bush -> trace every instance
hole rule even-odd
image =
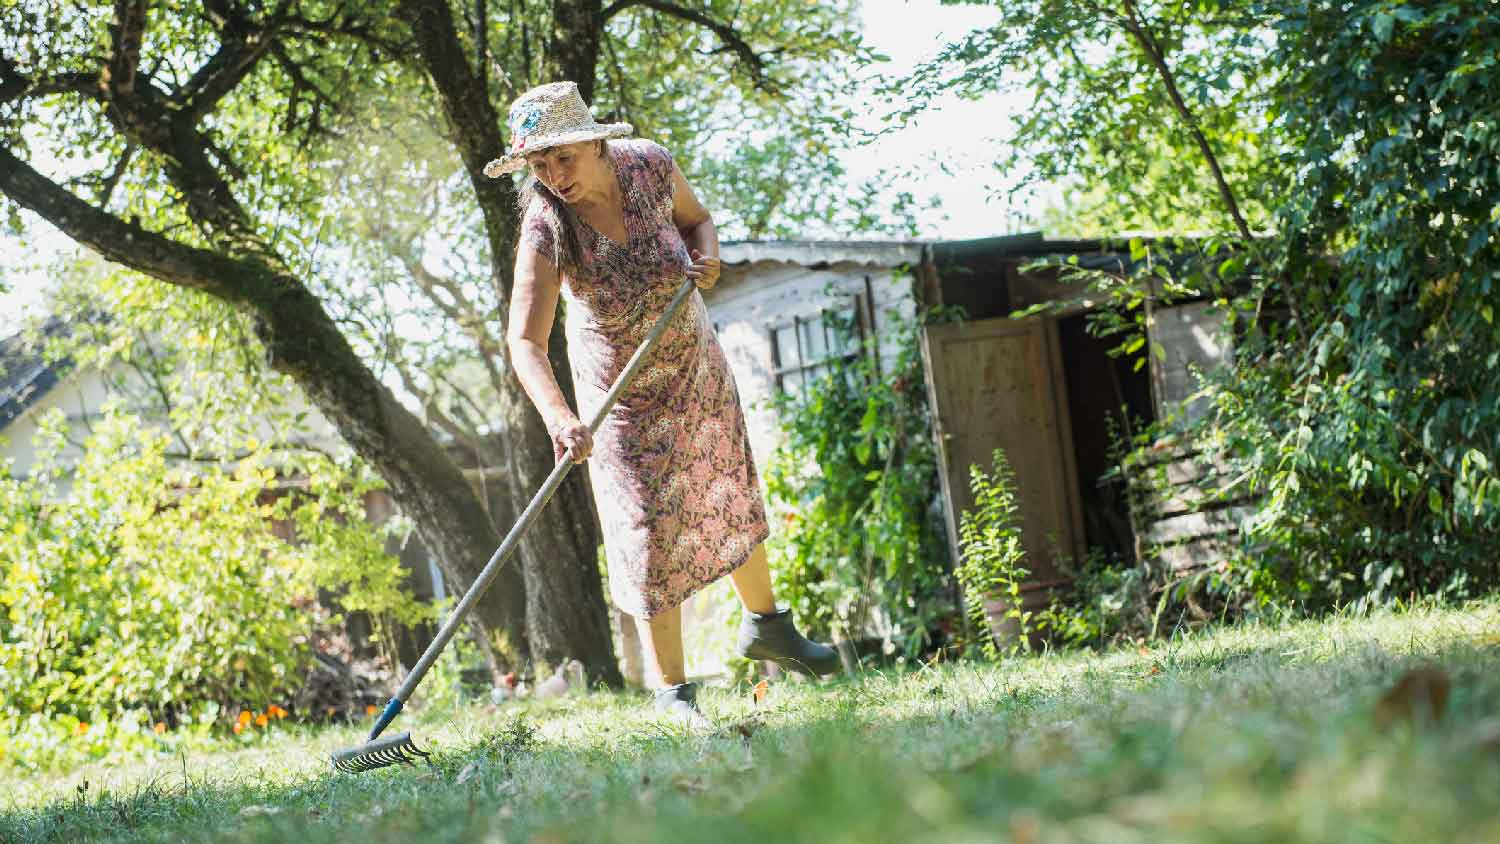
[[[238,463],[184,468],[167,459],[167,436],[143,428],[134,417],[111,409],[89,438],[80,464],[64,471],[61,414],[50,419],[38,439],[39,461],[32,477],[19,479],[0,472],[0,651],[0,733],[13,733],[37,717],[63,722],[119,721],[132,711],[145,711],[147,722],[185,723],[209,713],[264,709],[290,700],[315,622],[318,589],[337,589],[341,606],[414,623],[427,611],[399,590],[402,574],[398,561],[383,552],[383,534],[363,521],[362,497],[379,483],[366,470],[318,457],[299,462],[297,469],[309,484],[303,493],[272,498],[266,490],[277,476],[259,450]],[[294,525],[301,541],[291,545],[276,534],[277,522]]]

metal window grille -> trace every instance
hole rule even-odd
[[[870,329],[868,313],[863,296],[857,294],[840,304],[810,316],[799,316],[771,328],[771,341],[774,358],[776,386],[782,393],[795,393],[825,374],[835,362],[851,360],[861,353],[864,339]]]

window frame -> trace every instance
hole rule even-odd
[[[774,389],[781,394],[801,393],[813,374],[826,368],[831,362],[851,360],[861,354],[877,355],[876,350],[867,346],[866,340],[874,335],[874,318],[869,276],[865,276],[863,290],[842,292],[825,306],[809,314],[795,314],[772,323],[766,328],[772,356],[772,378]],[[852,313],[854,330],[852,345],[835,354],[830,351],[835,346],[827,317],[831,314]],[[803,328],[815,324],[822,333],[822,355],[810,361],[805,353]],[[786,355],[778,335],[790,328],[796,345],[797,363],[789,365],[784,362]],[[786,383],[789,375],[797,380],[792,390],[787,389]]]

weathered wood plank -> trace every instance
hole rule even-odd
[[[1230,542],[1225,537],[1204,537],[1184,543],[1157,547],[1151,554],[1152,559],[1169,571],[1178,572],[1185,572],[1212,567],[1226,559],[1232,550]]]
[[[1154,522],[1146,531],[1146,541],[1150,544],[1165,544],[1193,538],[1224,533],[1238,528],[1240,522],[1255,511],[1250,506],[1232,506],[1216,510],[1189,513]]]
[[[1221,490],[1204,490],[1194,487],[1175,487],[1165,492],[1154,494],[1140,494],[1132,501],[1137,517],[1144,522],[1150,522],[1194,512],[1218,509],[1231,505],[1252,503],[1258,496],[1240,491],[1234,494],[1229,494]]]

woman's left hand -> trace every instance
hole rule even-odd
[[[689,255],[693,262],[685,274],[692,279],[700,290],[708,290],[714,287],[720,277],[720,259],[715,256],[706,256],[694,248]]]

